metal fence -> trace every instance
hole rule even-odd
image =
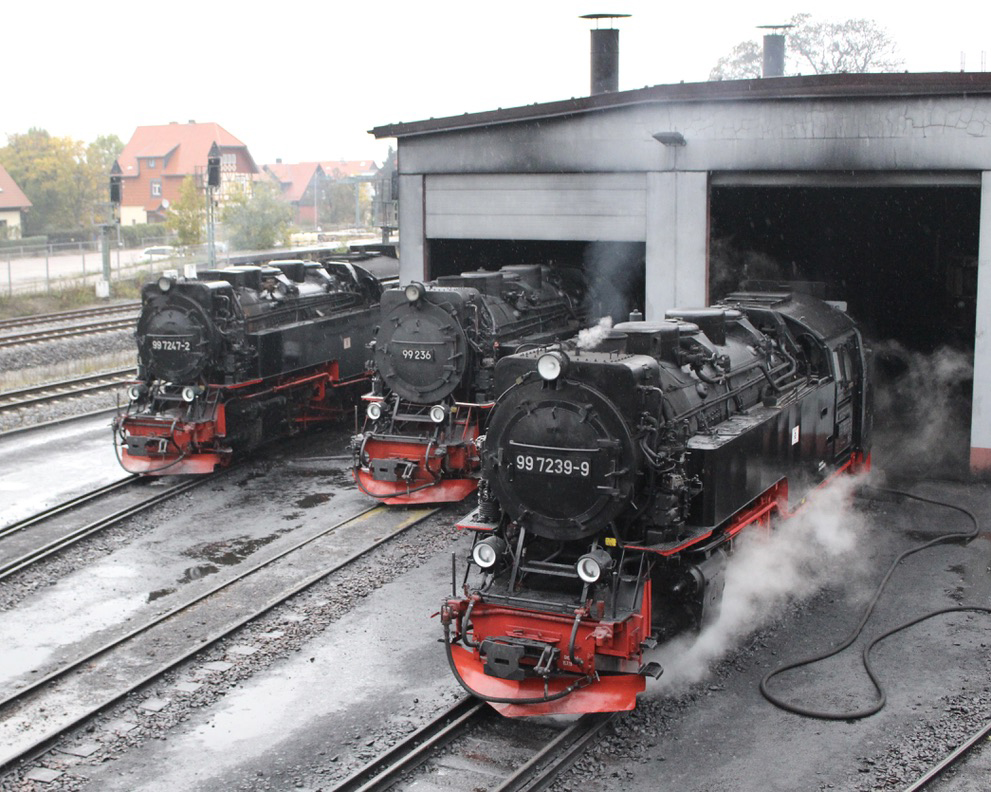
[[[0,261],[69,254],[88,255],[99,255],[101,242],[99,239],[58,243],[21,244],[14,242],[6,243],[0,246]],[[156,245],[164,245],[173,244],[170,237],[162,235],[139,238],[133,245],[134,248],[143,248]],[[115,239],[114,245],[124,248],[123,240]]]
[[[101,251],[83,248],[75,251],[64,251],[57,253],[43,252],[39,255],[19,258],[9,255],[7,250],[0,250],[0,273],[3,279],[0,289],[0,295],[55,293],[72,288],[87,287],[96,288],[96,283],[104,277]],[[142,249],[123,249],[115,247],[111,251],[111,281],[132,277],[141,272],[154,272],[169,269],[182,270],[186,263],[198,263],[198,257],[183,257],[151,258],[143,255]]]

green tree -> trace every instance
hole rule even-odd
[[[786,31],[785,75],[847,73],[892,72],[901,70],[903,62],[897,55],[897,47],[885,31],[870,19],[852,19],[837,23],[814,21],[809,13],[793,16],[789,23],[792,27]],[[719,59],[710,74],[709,80],[746,79],[762,76],[762,49],[754,40],[739,43],[728,55]]]
[[[87,162],[98,176],[105,177],[103,181],[108,183],[110,171],[114,163],[119,157],[125,145],[117,135],[102,135],[87,146],[86,155]]]
[[[180,187],[179,197],[171,204],[165,225],[171,231],[175,232],[180,245],[186,246],[199,244],[203,242],[206,204],[205,196],[197,186],[196,181],[192,175],[188,175],[184,179]]]
[[[245,250],[265,250],[287,241],[292,222],[292,207],[283,200],[276,185],[257,183],[251,193],[244,190],[230,197],[221,212],[221,219],[227,230],[229,239],[234,248]]]
[[[34,205],[25,217],[25,235],[30,235],[90,228],[97,218],[103,219],[108,198],[109,169],[123,146],[117,136],[102,136],[88,146],[82,142],[66,137],[53,137],[45,129],[33,128],[26,133],[10,135],[7,146],[0,148],[0,161]]]

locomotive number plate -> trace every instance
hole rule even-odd
[[[591,473],[591,459],[586,456],[555,456],[526,453],[517,453],[514,457],[514,463],[517,470],[545,474],[562,476],[589,477]]]
[[[191,351],[191,344],[189,340],[178,338],[152,338],[150,342],[151,349],[155,351],[180,352],[187,352]]]
[[[402,356],[404,360],[415,360],[430,361],[434,359],[433,351],[429,349],[402,349]]]

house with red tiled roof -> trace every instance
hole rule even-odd
[[[20,239],[22,235],[22,213],[33,205],[6,170],[0,164],[0,239]]]
[[[342,180],[350,178],[371,178],[377,173],[377,166],[373,160],[347,161],[322,161],[320,165],[331,180]]]
[[[315,203],[318,187],[321,183],[326,184],[329,180],[327,175],[319,163],[315,162],[286,164],[277,159],[275,164],[263,165],[262,169],[267,176],[278,185],[284,199],[293,206],[295,224],[299,226],[309,225],[318,226],[319,211]]]
[[[220,204],[237,189],[249,190],[253,177],[259,170],[245,144],[215,122],[199,123],[191,121],[183,125],[175,122],[163,125],[138,127],[118,158],[122,174],[121,223],[125,225],[164,221],[169,204],[179,197],[181,185],[186,176],[193,176],[200,187],[205,187],[207,156],[213,144],[217,143],[221,156],[221,184],[215,195]]]

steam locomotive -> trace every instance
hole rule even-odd
[[[582,324],[581,310],[586,283],[579,269],[517,264],[494,272],[471,272],[385,291],[381,303],[381,317],[373,344],[375,372],[372,391],[363,397],[367,405],[365,427],[352,441],[354,479],[362,492],[391,504],[458,501],[475,491],[480,463],[476,442],[494,395],[492,371],[498,357],[575,334]]]
[[[362,267],[347,260],[317,262],[274,261],[266,266],[248,266],[202,271],[190,278],[166,274],[142,288],[142,307],[136,333],[138,352],[137,380],[129,389],[129,405],[114,419],[114,437],[120,463],[129,472],[145,474],[207,473],[229,464],[232,456],[317,422],[334,418],[354,403],[370,377],[365,361],[382,289],[377,279]]]
[[[648,657],[657,644],[708,622],[720,602],[727,559],[741,530],[768,524],[772,514],[786,515],[802,494],[840,473],[868,469],[872,413],[869,354],[854,323],[841,311],[811,296],[782,292],[737,292],[711,308],[669,311],[665,320],[621,322],[589,350],[570,343],[504,357],[495,369],[495,391],[500,393],[483,438],[479,507],[458,526],[475,532],[461,595],[456,590],[441,611],[450,668],[463,687],[509,716],[631,710],[647,676],[659,676],[663,669]]]

